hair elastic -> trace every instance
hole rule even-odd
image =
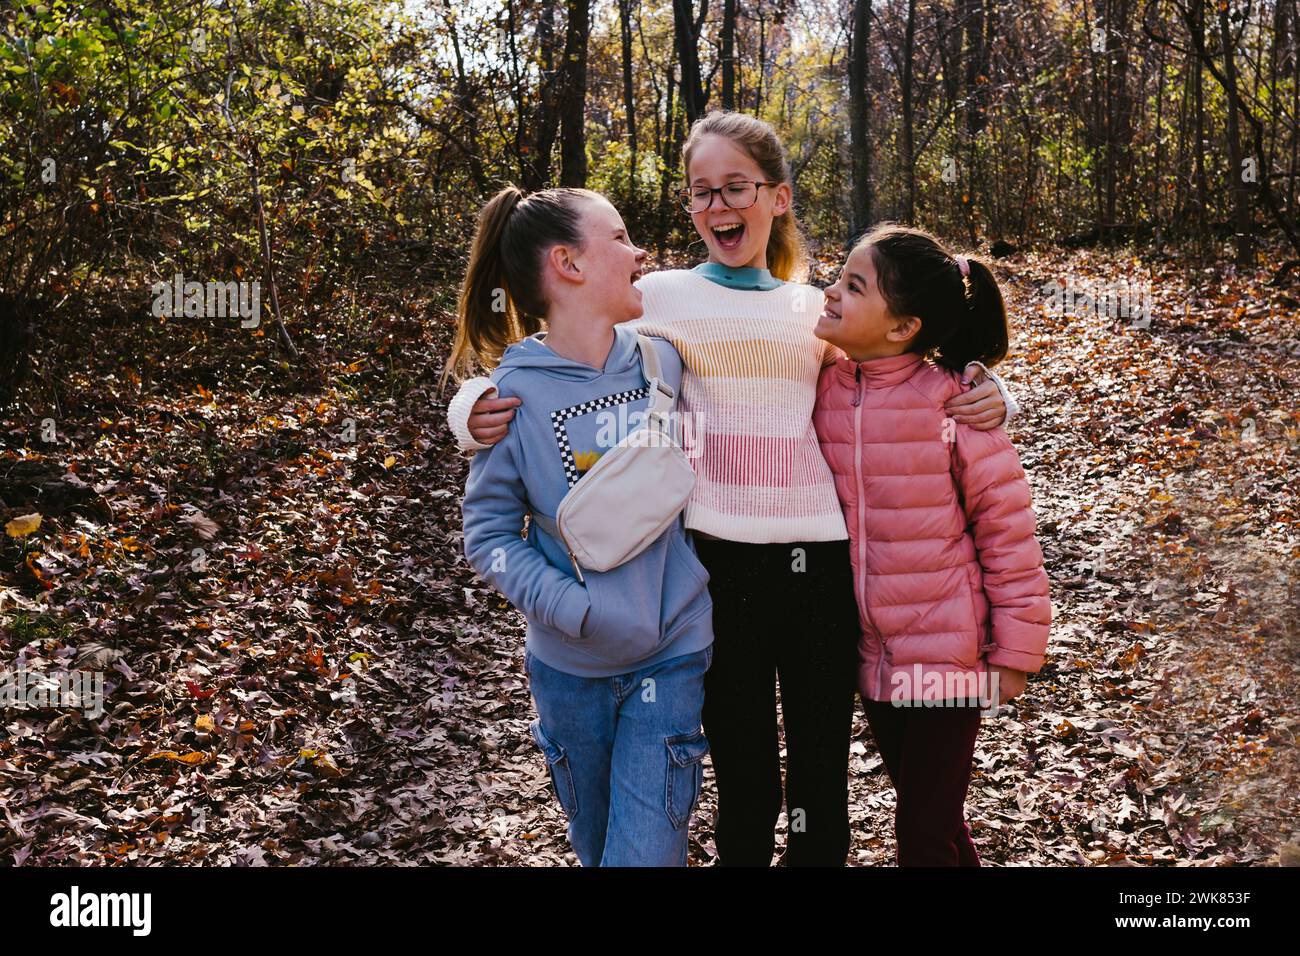
[[[964,290],[964,296],[969,310],[974,310],[974,289],[970,277],[970,267],[968,258],[964,255],[954,256],[954,260],[962,277],[962,281]]]

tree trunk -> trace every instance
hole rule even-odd
[[[585,105],[587,81],[587,54],[590,20],[589,0],[568,0],[568,19],[560,96],[561,176],[561,186],[585,188],[587,173],[585,130]]]
[[[1155,133],[1156,140],[1155,147],[1153,187],[1155,195],[1153,210],[1154,225],[1157,231],[1162,230],[1162,218],[1161,213],[1164,190],[1162,173],[1163,145],[1163,101],[1166,79],[1166,49],[1161,45],[1156,67],[1158,74],[1156,102]]]
[[[1228,16],[1229,6],[1225,3],[1218,6],[1219,33],[1224,63],[1223,83],[1228,100],[1227,132],[1234,202],[1234,218],[1237,265],[1251,265],[1254,259],[1251,216],[1249,206],[1249,192],[1243,178],[1243,152],[1240,139],[1238,110],[1240,110],[1236,52],[1232,45],[1231,29]],[[1258,169],[1257,176],[1267,176],[1267,169]]]
[[[628,174],[628,198],[635,196],[635,178],[637,165],[638,143],[633,85],[633,52],[631,18],[631,10],[632,0],[619,0],[624,112],[630,151]]]
[[[675,133],[677,126],[674,73],[679,58],[678,39],[674,32],[673,51],[667,66],[667,82],[665,124],[661,156],[663,172],[660,179],[660,214],[658,220],[657,246],[661,249],[665,246],[668,230],[669,216],[672,210],[671,184],[677,174],[673,159]]]
[[[1128,0],[1108,0],[1106,22],[1107,29],[1105,143],[1106,155],[1105,208],[1105,224],[1113,232],[1119,217],[1117,206],[1121,183],[1129,178],[1131,143],[1131,103],[1128,91],[1129,44],[1124,42],[1110,43],[1110,37],[1122,38],[1128,36]]]
[[[560,71],[556,63],[555,0],[543,0],[538,15],[536,34],[541,67],[541,78],[536,105],[531,119],[532,139],[528,146],[528,161],[523,164],[524,187],[530,191],[545,188],[551,181],[551,159],[559,124],[558,96]]]
[[[976,140],[987,124],[985,104],[988,82],[988,41],[985,29],[985,13],[981,0],[962,0],[966,40],[965,91],[967,103],[965,128],[967,153],[966,172],[967,186],[962,195],[962,213],[966,223],[970,244],[974,245],[979,241],[973,212],[976,186],[977,161]]]
[[[456,68],[456,108],[458,113],[465,118],[467,129],[466,141],[471,145],[466,154],[471,176],[477,189],[481,192],[486,191],[487,186],[482,162],[475,148],[479,140],[477,120],[478,112],[473,105],[473,97],[467,76],[458,33],[454,19],[448,17],[446,22],[451,40]]]
[[[725,0],[721,32],[722,58],[722,107],[727,110],[734,110],[736,102],[735,57],[736,0]]]
[[[850,112],[850,135],[852,171],[852,206],[851,241],[868,228],[872,221],[871,150],[869,111],[871,103],[868,91],[869,72],[868,65],[868,44],[872,2],[868,0],[855,0],[853,11],[853,32],[849,62]]]
[[[967,135],[972,139],[982,131],[987,122],[984,106],[985,97],[983,88],[988,82],[987,50],[984,32],[984,12],[981,0],[962,0],[963,14],[966,31],[966,54],[965,91],[967,100],[966,125]]]
[[[1194,65],[1194,107],[1195,111],[1194,162],[1196,185],[1196,209],[1198,238],[1203,245],[1208,236],[1208,185],[1205,172],[1204,153],[1205,141],[1204,118],[1204,91],[1202,58],[1198,56]],[[1204,34],[1204,0],[1193,0],[1190,26],[1193,36],[1193,46],[1198,49],[1203,46]]]
[[[701,31],[708,8],[707,0],[702,3],[699,15],[695,18],[693,0],[673,0],[675,37],[680,65],[681,102],[685,110],[687,122],[691,123],[704,114],[707,100],[701,77],[698,48]]]
[[[1243,151],[1236,136],[1238,113],[1251,129],[1253,157],[1256,164],[1255,188],[1262,203],[1295,251],[1300,254],[1300,229],[1290,213],[1283,208],[1273,190],[1266,164],[1267,159],[1263,134],[1263,124],[1243,102],[1239,96],[1234,52],[1231,43],[1228,9],[1220,8],[1219,26],[1225,69],[1219,70],[1213,57],[1205,46],[1203,35],[1199,37],[1192,30],[1192,42],[1199,57],[1227,95],[1229,103],[1229,125],[1231,161],[1234,165],[1233,184],[1238,193],[1235,210],[1237,233],[1237,262],[1244,265],[1253,263],[1253,240],[1246,184],[1241,181],[1241,160]],[[1192,26],[1190,13],[1184,12],[1188,25]]]
[[[904,164],[905,198],[904,221],[911,224],[915,221],[915,205],[916,185],[914,145],[914,108],[913,104],[915,24],[916,20],[916,0],[908,0],[908,10],[903,44],[901,85],[902,101],[902,139],[901,158]]]
[[[1293,6],[1291,49],[1292,85],[1292,99],[1291,116],[1300,121],[1300,2]],[[1300,129],[1292,127],[1292,143],[1287,194],[1287,208],[1291,217],[1295,218],[1297,195],[1297,181],[1300,174]]]

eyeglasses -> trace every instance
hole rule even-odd
[[[704,186],[695,186],[681,189],[678,193],[679,200],[684,209],[691,213],[704,212],[711,207],[714,192],[721,194],[723,202],[728,208],[739,210],[750,207],[756,202],[759,186],[778,186],[781,182],[771,181],[732,181],[722,187],[712,188]]]

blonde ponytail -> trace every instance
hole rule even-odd
[[[582,245],[580,203],[598,195],[585,189],[557,188],[526,194],[515,185],[507,185],[489,200],[479,215],[466,273],[460,289],[456,338],[438,384],[441,391],[450,376],[460,379],[473,373],[476,364],[488,370],[495,368],[507,346],[540,330],[547,308],[541,281],[543,255],[556,244]]]

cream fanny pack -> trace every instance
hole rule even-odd
[[[651,545],[678,518],[695,486],[695,474],[683,449],[672,439],[669,416],[676,393],[661,378],[661,369],[656,350],[648,337],[637,335],[643,373],[648,380],[650,400],[644,422],[598,458],[560,502],[554,519],[533,511],[531,517],[541,528],[564,544],[579,580],[584,581],[582,570],[607,571],[634,558]]]

